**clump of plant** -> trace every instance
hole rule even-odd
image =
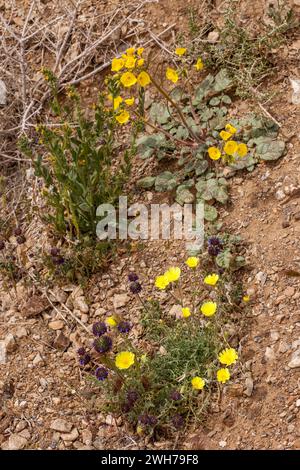
[[[235,1],[229,0],[222,5],[223,21],[219,28],[208,21],[200,28],[198,21],[198,31],[194,30],[197,20],[194,18],[190,25],[191,33],[194,37],[193,43],[196,53],[205,55],[208,66],[225,69],[236,87],[236,94],[242,97],[246,97],[253,94],[254,90],[260,85],[265,78],[275,73],[276,67],[276,58],[273,52],[285,41],[286,33],[300,25],[291,9],[287,6],[285,2],[280,0],[270,5],[267,13],[269,21],[260,23],[260,32],[254,35],[246,23],[241,21],[240,14]],[[219,35],[215,42],[204,40],[208,32],[213,30]]]
[[[135,327],[128,321],[115,314],[106,317],[101,321],[94,324],[92,330],[95,337],[91,348],[82,348],[78,351],[80,364],[93,383],[101,387],[102,410],[113,413],[116,417],[122,415],[137,433],[150,433],[156,436],[167,435],[177,430],[183,430],[190,422],[201,420],[211,400],[211,392],[217,387],[230,381],[234,372],[233,367],[238,359],[238,352],[230,343],[230,337],[226,330],[226,325],[234,309],[235,317],[249,299],[240,299],[239,305],[231,305],[228,290],[228,281],[230,277],[230,270],[220,268],[216,259],[228,247],[228,241],[215,237],[209,237],[206,248],[201,257],[188,257],[183,267],[174,266],[156,277],[154,282],[157,290],[166,292],[174,307],[168,307],[158,299],[143,300],[143,284],[136,273],[129,273],[129,290],[141,300],[142,312],[140,338],[136,338]]]
[[[140,130],[145,129],[136,142],[139,156],[144,159],[156,157],[158,161],[169,168],[156,176],[146,176],[136,183],[141,188],[153,188],[158,192],[174,191],[175,201],[181,204],[203,201],[205,204],[205,219],[213,222],[217,217],[217,210],[212,206],[216,203],[224,204],[228,201],[227,183],[223,175],[224,165],[234,171],[247,168],[250,172],[259,160],[276,160],[284,153],[285,143],[277,139],[278,128],[273,121],[251,115],[240,118],[228,119],[229,107],[232,101],[229,94],[234,82],[225,69],[220,70],[215,76],[208,74],[194,90],[192,83],[202,77],[204,64],[200,56],[195,60],[191,59],[186,47],[179,47],[175,50],[176,68],[166,67],[165,74],[161,80],[151,72],[151,57],[143,58],[144,49],[129,48],[122,57],[113,59],[112,64],[113,75],[107,78],[108,90],[108,97],[115,112],[115,119],[122,125],[132,122]],[[148,111],[144,109],[145,89],[151,87],[161,98],[153,101]]]
[[[43,218],[49,222],[62,234],[68,234],[71,239],[96,238],[96,226],[97,222],[96,211],[98,206],[104,203],[117,204],[118,198],[128,177],[130,169],[130,156],[134,150],[133,141],[130,149],[121,145],[117,137],[116,123],[112,110],[105,106],[103,95],[99,94],[99,101],[95,104],[91,118],[87,116],[82,107],[78,93],[71,87],[67,94],[67,103],[61,104],[58,94],[56,77],[48,70],[43,70],[44,76],[49,84],[53,96],[51,107],[56,120],[50,125],[40,123],[36,130],[39,136],[39,147],[35,146],[33,141],[22,139],[20,146],[23,151],[32,157],[34,164],[36,175],[42,179],[45,187],[43,192],[49,211]]]

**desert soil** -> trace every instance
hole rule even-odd
[[[295,60],[295,49],[299,55],[299,39],[297,44],[292,44],[280,51],[283,61],[276,80],[265,85],[276,91],[276,96],[267,106],[269,113],[281,123],[281,131],[288,143],[288,153],[275,165],[259,164],[251,174],[241,173],[230,179],[232,203],[222,215],[227,229],[233,233],[240,233],[248,246],[247,260],[248,266],[244,280],[251,297],[251,320],[241,341],[242,361],[241,370],[234,384],[224,388],[220,403],[213,408],[202,427],[192,431],[181,447],[192,449],[300,449],[300,294],[299,290],[300,256],[300,183],[299,165],[300,143],[300,107],[291,104],[289,76],[300,76],[300,66]],[[5,341],[0,358],[0,442],[2,449],[102,449],[172,448],[173,442],[159,442],[154,445],[129,433],[121,420],[98,412],[97,398],[93,397],[77,362],[76,350],[89,338],[86,331],[95,320],[116,307],[124,316],[130,306],[130,320],[137,325],[139,306],[136,300],[128,291],[126,278],[129,270],[136,270],[142,277],[145,297],[154,295],[153,278],[160,273],[162,264],[181,262],[186,254],[182,243],[166,243],[163,247],[153,242],[128,255],[125,251],[105,274],[96,276],[85,290],[76,285],[64,285],[49,292],[50,305],[41,305],[39,293],[35,286],[20,284],[15,291],[1,290],[0,339]],[[176,31],[185,26],[187,6],[198,5],[196,1],[166,0],[146,6],[143,15],[152,15],[154,28],[162,21],[177,23]],[[266,1],[242,2],[241,13],[245,21],[257,21],[265,15]],[[35,243],[28,230],[25,249],[30,249]],[[148,191],[142,196],[149,202],[154,195]],[[239,101],[232,112],[239,113]],[[81,325],[74,321],[74,315],[81,321]],[[250,100],[247,105],[250,109],[254,104]],[[90,87],[98,86],[95,80]]]

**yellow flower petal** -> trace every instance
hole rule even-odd
[[[226,368],[222,368],[217,371],[217,380],[219,383],[223,383],[227,382],[230,378],[230,373],[228,369]]]
[[[113,72],[117,72],[121,70],[124,66],[124,60],[121,58],[115,58],[112,60],[111,69]]]
[[[201,58],[198,58],[196,64],[193,66],[195,67],[197,71],[201,71],[203,69],[204,65]]]
[[[114,110],[118,109],[123,100],[121,96],[117,96],[119,97],[114,98],[113,102],[113,106]]]
[[[235,141],[231,140],[229,141],[227,141],[224,146],[224,152],[228,155],[232,156],[233,155],[237,152],[238,146],[238,145]]]
[[[184,262],[186,263],[188,267],[192,268],[196,268],[199,263],[199,259],[196,257],[190,257]]]
[[[227,348],[220,352],[220,353],[218,356],[218,358],[221,364],[223,364],[227,366],[229,366],[235,363],[236,363],[237,359],[238,359],[238,355],[235,349],[233,348]]]
[[[176,71],[173,69],[169,67],[168,67],[166,71],[166,78],[175,84],[178,81],[179,77]]]
[[[187,318],[191,316],[191,313],[190,308],[186,307],[184,308],[182,308],[182,316],[183,318]]]
[[[222,130],[219,134],[222,139],[222,140],[226,141],[230,138],[232,134],[229,132]]]
[[[138,59],[137,64],[139,67],[143,66],[145,61],[142,57],[141,59]]]
[[[126,104],[126,105],[131,106],[133,105],[135,100],[133,96],[132,98],[129,98],[124,100]]]
[[[155,281],[155,285],[158,289],[163,290],[169,285],[169,281],[165,275],[161,275],[161,276],[156,277]]]
[[[242,158],[246,156],[248,152],[248,148],[246,144],[245,143],[242,143],[238,144],[237,150],[237,154]]]
[[[141,47],[137,49],[137,55],[140,56],[143,54],[144,50],[144,49],[145,48]]]
[[[192,387],[197,390],[201,390],[203,389],[205,385],[205,381],[201,377],[197,376],[191,380]]]
[[[121,370],[126,369],[127,369],[133,365],[135,361],[135,354],[131,352],[127,351],[122,351],[124,352],[121,352],[116,355],[115,362],[116,367]]]
[[[125,61],[125,68],[129,69],[133,69],[135,67],[136,63],[136,61],[137,59],[132,56],[128,56]]]
[[[137,78],[135,76],[132,72],[126,72],[122,74],[120,80],[121,84],[125,87],[129,87],[133,86],[137,82]]]
[[[130,114],[125,110],[121,111],[116,117],[116,119],[120,124],[124,124],[127,123],[130,117]]]
[[[133,56],[135,52],[135,48],[133,47],[126,49],[126,54],[129,56]]]
[[[183,56],[186,52],[187,49],[185,48],[176,48],[175,53],[177,56]]]
[[[208,149],[208,153],[209,157],[213,160],[217,160],[221,158],[221,151],[216,147],[209,147]]]
[[[146,87],[149,83],[150,85],[151,79],[148,73],[144,71],[143,71],[138,75],[137,80],[138,82],[141,87]]]
[[[215,302],[209,301],[204,303],[203,303],[200,309],[201,309],[202,314],[207,317],[213,316],[216,312],[217,308],[217,304]]]
[[[226,131],[227,131],[231,134],[235,134],[237,131],[237,130],[234,126],[229,123],[228,124],[227,123],[225,127]]]
[[[207,275],[204,279],[204,283],[211,286],[215,286],[217,283],[219,279],[219,275],[217,274],[209,274],[211,275]]]
[[[111,326],[112,327],[116,326],[117,324],[117,322],[113,316],[111,316],[107,318],[106,321],[107,325]]]
[[[177,281],[180,277],[181,271],[179,267],[172,267],[168,269],[164,275],[169,282],[173,282]]]

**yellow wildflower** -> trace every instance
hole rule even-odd
[[[222,130],[219,134],[222,139],[222,140],[226,141],[230,138],[232,134],[229,132]]]
[[[150,77],[148,73],[144,71],[143,71],[138,75],[137,80],[138,82],[141,87],[146,87],[151,81]]]
[[[121,96],[117,96],[119,97],[114,98],[113,102],[113,106],[114,110],[118,109],[123,100]]]
[[[121,70],[124,66],[124,60],[121,58],[115,58],[112,60],[111,69],[113,72],[117,72]]]
[[[242,143],[238,144],[237,150],[237,154],[242,158],[246,156],[248,152],[248,148],[246,144],[245,143]]]
[[[231,156],[235,154],[237,150],[238,146],[238,145],[235,141],[231,140],[229,141],[227,141],[224,146],[224,150],[226,154]]]
[[[182,308],[182,316],[183,318],[187,318],[191,316],[191,313],[190,308],[186,307],[184,308]]]
[[[106,321],[107,325],[112,326],[110,327],[115,327],[117,324],[117,322],[113,316],[111,316],[107,318]]]
[[[133,69],[135,67],[136,63],[136,58],[135,58],[132,56],[128,56],[125,61],[125,68],[129,69]]]
[[[207,275],[204,279],[204,283],[211,286],[215,286],[217,283],[219,279],[219,275],[214,273],[214,274]]]
[[[143,54],[144,49],[145,48],[141,47],[137,49],[137,55],[140,56]]]
[[[135,48],[133,47],[129,48],[126,50],[127,55],[129,56],[133,56],[135,52]]]
[[[120,80],[121,84],[125,87],[130,87],[134,85],[137,81],[136,77],[135,76],[132,72],[126,72],[122,74]]]
[[[139,67],[143,66],[145,61],[142,57],[141,59],[138,59],[137,64]]]
[[[132,98],[129,98],[124,100],[126,104],[126,105],[131,106],[133,105],[135,100],[133,96]]]
[[[205,385],[205,381],[201,377],[197,376],[191,380],[192,387],[197,390],[201,390],[203,389]]]
[[[250,296],[248,295],[244,295],[242,300],[246,303],[250,301]]]
[[[227,123],[225,127],[226,131],[227,131],[231,134],[235,134],[237,131],[237,130],[234,126],[229,123],[228,124]]]
[[[203,69],[204,65],[201,58],[198,58],[196,64],[193,66],[195,67],[197,71],[201,71]]]
[[[155,282],[155,286],[160,289],[163,290],[169,285],[169,281],[165,275],[161,275],[161,276],[156,277]]]
[[[169,67],[168,67],[166,71],[166,78],[171,81],[175,84],[178,81],[179,77],[176,71],[173,69]]]
[[[147,354],[142,354],[144,355],[141,355],[140,359],[142,363],[146,363],[147,361]]]
[[[208,149],[208,153],[209,157],[213,160],[217,160],[221,157],[221,153],[219,149],[216,147],[209,147]]]
[[[142,426],[138,425],[137,424],[136,433],[139,435],[143,434],[144,431]]]
[[[209,301],[202,304],[201,309],[202,314],[206,316],[207,317],[213,316],[216,312],[217,308],[217,304],[215,302]]]
[[[167,279],[169,282],[173,282],[177,281],[180,277],[181,271],[179,267],[172,267],[168,269],[164,275]]]
[[[125,110],[121,111],[116,117],[116,119],[120,124],[124,124],[127,123],[130,117],[130,114]]]
[[[218,356],[220,363],[225,365],[228,366],[229,366],[235,363],[238,358],[238,355],[235,349],[233,348],[227,348],[220,352],[220,353]]]
[[[222,368],[217,371],[217,381],[221,383],[223,383],[227,382],[230,378],[230,373],[228,369],[229,368]]]
[[[186,260],[185,264],[186,263],[188,267],[192,268],[196,268],[199,263],[199,259],[196,257],[190,257]]]
[[[186,52],[187,49],[185,48],[176,48],[175,53],[177,56],[183,56]]]
[[[127,351],[124,351],[117,354],[115,360],[115,364],[118,369],[127,369],[133,365],[135,361],[135,354],[131,352]]]

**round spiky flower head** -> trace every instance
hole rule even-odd
[[[181,400],[182,396],[180,392],[176,390],[173,390],[170,394],[170,399],[176,401],[177,401]]]
[[[135,282],[131,282],[130,286],[129,287],[130,291],[134,294],[138,294],[142,290],[142,286],[141,286],[140,282],[136,281]]]
[[[139,420],[142,424],[150,426],[155,426],[157,422],[157,418],[155,416],[147,414],[144,414],[139,417]]]
[[[97,322],[93,325],[92,329],[93,335],[99,337],[103,335],[107,332],[107,327],[105,323],[103,322]]]
[[[101,381],[105,380],[108,376],[108,370],[104,367],[98,367],[95,372],[95,375],[98,380]]]
[[[184,419],[182,415],[178,414],[177,414],[172,417],[172,423],[175,428],[178,429],[182,428],[184,424]]]
[[[52,247],[50,251],[51,256],[55,257],[59,255],[60,251],[59,248],[55,247]]]
[[[86,351],[84,347],[82,347],[78,349],[77,352],[79,356],[82,356],[86,354]]]
[[[57,256],[59,257],[52,257],[52,261],[54,265],[58,265],[58,266],[63,264],[65,263],[65,259],[61,256]]]
[[[85,354],[80,356],[79,361],[80,365],[83,366],[87,365],[90,362],[91,358],[89,354],[85,353]]]
[[[99,338],[95,339],[94,344],[93,342],[94,348],[98,353],[105,353],[109,351],[111,349],[112,345],[112,340],[109,336],[105,335],[106,336],[102,336]]]
[[[130,331],[131,327],[130,323],[126,321],[121,321],[117,326],[118,330],[122,333],[128,333]]]
[[[216,256],[221,252],[223,247],[223,243],[222,240],[217,237],[213,236],[208,239],[208,253],[212,256]]]
[[[129,273],[128,278],[129,281],[132,282],[138,281],[139,278],[137,274],[133,272],[134,273]]]

